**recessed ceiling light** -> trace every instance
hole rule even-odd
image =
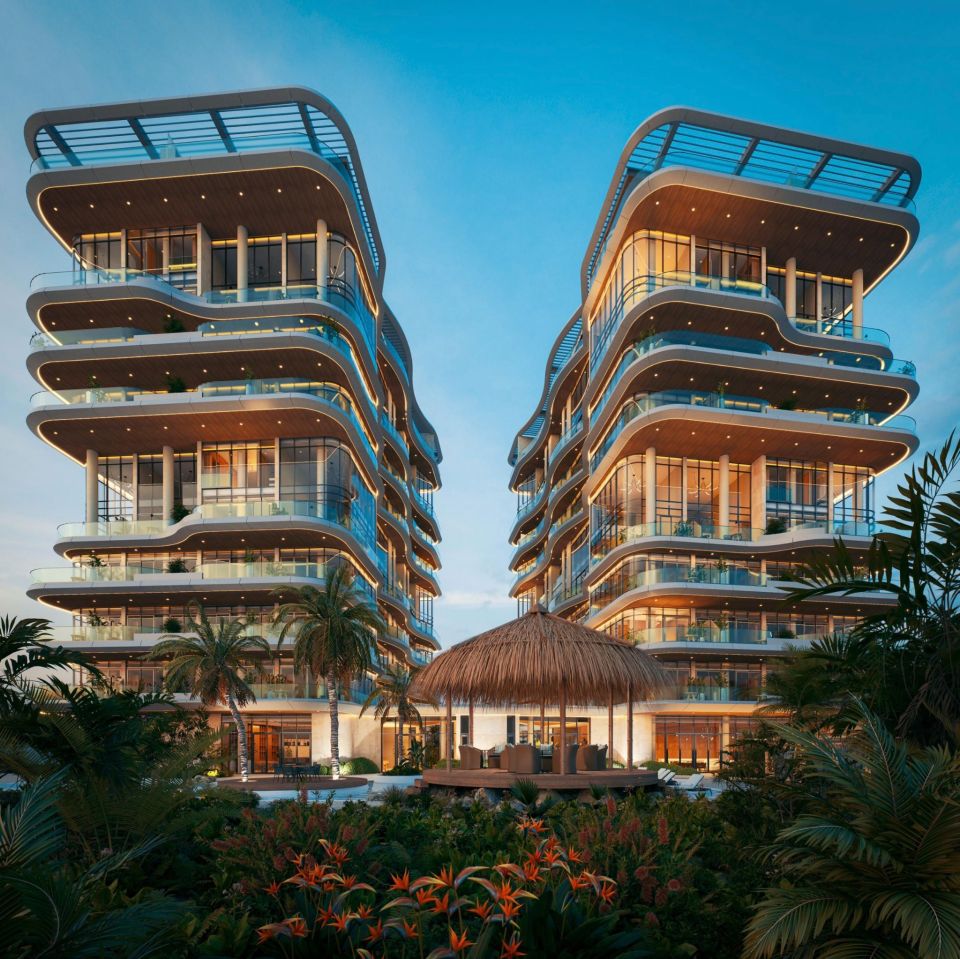
[[[239,194],[237,194],[241,197],[245,196],[244,195],[243,191],[239,191]]]

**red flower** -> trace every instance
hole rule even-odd
[[[337,914],[333,919],[332,924],[337,932],[344,932],[346,929],[352,917],[348,911],[347,913]]]
[[[447,912],[449,905],[449,892],[444,894],[443,898],[434,898],[434,905],[432,908],[432,912],[436,914],[444,914]]]
[[[501,905],[501,911],[504,918],[508,921],[512,920],[520,911],[520,906],[514,901],[504,901]]]
[[[634,873],[635,878],[640,881],[644,881],[648,879],[650,875],[650,866],[638,866]]]
[[[288,928],[292,936],[296,938],[306,937],[307,933],[307,926],[305,920],[301,917],[297,916],[285,920],[284,923]]]
[[[356,914],[359,919],[366,920],[372,917],[372,908],[367,904],[362,904],[356,909]]]
[[[605,882],[601,886],[598,892],[598,896],[604,903],[608,905],[612,904],[616,891],[615,885],[611,883]]]
[[[380,940],[383,936],[383,925],[382,920],[378,920],[377,923],[370,928],[369,933],[365,941],[366,941],[372,944]]]
[[[402,928],[404,935],[408,938],[412,938],[418,934],[416,924],[405,919],[402,922]]]
[[[422,889],[417,889],[415,894],[418,906],[422,907],[436,901],[434,896],[427,890],[420,888]]]
[[[521,940],[515,935],[509,942],[505,941],[502,946],[501,959],[516,959],[527,954],[520,951]]]
[[[410,879],[409,870],[405,870],[403,874],[399,876],[391,874],[391,885],[388,887],[390,891],[409,891],[410,883]]]
[[[485,901],[478,903],[467,911],[474,914],[486,921],[492,911],[492,903]]]
[[[682,883],[679,879],[673,878],[668,881],[667,885],[667,889],[671,892],[677,892],[682,891],[683,887]]]
[[[659,926],[659,921],[656,915],[652,912],[648,912],[645,917],[645,920],[648,926],[655,927]]]
[[[661,888],[656,892],[655,899],[655,904],[657,907],[661,907],[665,905],[667,901],[668,895],[665,889]]]
[[[264,890],[268,895],[275,896],[278,894],[280,888],[280,884],[274,880],[271,884],[264,888]]]
[[[466,931],[459,935],[452,929],[450,929],[450,948],[455,952],[459,952],[471,945],[471,941],[467,937]]]

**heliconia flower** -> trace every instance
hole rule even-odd
[[[341,883],[344,889],[350,889],[356,884],[357,880],[356,876],[350,875],[352,876],[343,876]]]
[[[515,935],[510,941],[504,941],[502,945],[501,959],[516,959],[527,954],[519,950],[522,943],[519,937]]]
[[[473,943],[468,939],[466,931],[459,935],[452,929],[450,929],[450,948],[455,952],[459,952],[465,949]]]
[[[452,867],[444,866],[441,869],[437,877],[439,885],[445,886],[453,888],[454,880],[454,875]]]
[[[616,802],[612,796],[607,796],[606,801],[606,808],[608,816],[614,816],[616,812]]]
[[[434,897],[434,904],[431,911],[436,914],[445,914],[449,907],[449,891],[443,895],[442,899]]]
[[[361,904],[356,910],[357,917],[364,920],[369,919],[372,915],[372,908],[367,904]]]
[[[307,925],[305,921],[302,917],[296,916],[283,921],[289,929],[292,936],[298,938],[306,937],[307,933]]]
[[[380,940],[383,936],[383,925],[382,920],[378,920],[370,929],[365,941],[372,944]]]
[[[387,888],[391,891],[408,891],[410,888],[410,879],[409,870],[405,870],[401,876],[391,874],[391,885]]]
[[[520,905],[514,901],[510,900],[511,901],[504,901],[500,906],[501,912],[504,918],[508,921],[512,920],[520,911]]]
[[[616,888],[612,883],[606,882],[601,885],[597,895],[602,901],[608,905],[612,903],[616,893]]]
[[[525,878],[530,882],[535,882],[539,880],[540,876],[540,867],[533,863],[526,863],[524,866],[524,870]]]
[[[416,924],[405,919],[402,922],[402,928],[404,935],[408,938],[412,938],[418,934]]]
[[[505,879],[496,887],[496,896],[498,901],[515,901],[516,897],[514,889],[511,886]]]
[[[352,916],[349,912],[334,916],[332,923],[337,932],[342,932],[346,931]]]
[[[268,895],[275,896],[277,895],[280,889],[280,884],[276,881],[274,881],[264,888],[264,890]]]
[[[481,901],[467,911],[474,914],[486,922],[492,911],[493,907],[491,903],[487,901]]]
[[[567,857],[571,863],[583,863],[583,856],[579,851],[572,847],[568,848]]]
[[[319,910],[317,920],[321,926],[326,926],[334,915],[334,911],[333,907],[326,907]]]
[[[422,907],[435,901],[434,895],[427,890],[423,889],[418,889],[415,893],[417,904]]]
[[[668,881],[667,885],[667,889],[671,892],[677,892],[682,891],[683,887],[683,883],[679,879],[673,878]]]

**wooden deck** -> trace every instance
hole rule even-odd
[[[426,786],[473,789],[481,788],[508,790],[517,779],[529,779],[545,790],[568,791],[578,792],[596,786],[613,790],[622,789],[644,789],[657,783],[656,771],[644,770],[611,769],[592,771],[585,771],[564,775],[551,773],[529,774],[519,774],[497,769],[464,770],[455,768],[451,770],[434,768],[423,771],[422,782]]]

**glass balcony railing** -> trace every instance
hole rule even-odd
[[[384,411],[381,411],[380,418],[381,424],[386,432],[397,444],[405,456],[409,456],[409,446],[406,440],[400,433],[395,425]]]
[[[767,586],[769,581],[767,575],[756,571],[726,564],[692,566],[682,563],[662,563],[624,573],[615,573],[613,577],[600,583],[591,595],[591,614],[598,612],[622,595],[636,589],[666,584],[685,584],[715,586],[728,586],[762,588]]]
[[[405,609],[409,610],[411,605],[409,594],[394,582],[386,579],[379,588],[380,593],[384,595],[403,607]]]
[[[542,504],[546,487],[546,483],[541,483],[529,498],[518,506],[516,516],[518,520],[532,512]]]
[[[585,591],[582,572],[571,582],[561,579],[554,583],[550,590],[547,604],[548,610],[552,611],[569,601],[583,595]]]
[[[308,300],[329,304],[350,316],[357,325],[371,352],[375,357],[374,338],[375,322],[363,296],[342,280],[334,279],[325,287],[316,284],[261,287],[233,290],[212,290],[203,294],[187,292],[164,276],[149,272],[130,269],[104,269],[92,267],[37,274],[31,281],[31,289],[41,289],[65,287],[96,287],[124,285],[147,286],[164,295],[174,295],[192,301],[201,301],[213,305]]]
[[[418,647],[411,647],[410,652],[411,658],[417,665],[426,665],[433,661],[434,655],[434,650],[428,650]]]
[[[418,489],[414,483],[409,483],[409,491],[412,499],[419,508],[429,516],[434,517],[434,506],[432,500],[432,495],[426,496]]]
[[[364,545],[370,548],[373,541],[373,518],[357,507],[357,501],[347,493],[327,494],[320,491],[321,499],[300,501],[284,500],[244,501],[201,504],[177,523],[157,519],[143,520],[123,519],[65,523],[58,527],[58,538],[157,537],[170,533],[174,528],[209,520],[249,518],[315,518],[351,530]],[[211,474],[207,479],[207,488],[214,488],[218,483]]]
[[[420,540],[435,549],[439,546],[439,541],[429,531],[425,530],[415,521],[409,524],[410,531]]]
[[[730,644],[747,645],[766,645],[773,639],[770,632],[754,627],[732,625],[719,627],[711,623],[655,627],[631,631],[624,638],[638,645],[650,645],[676,643]]]
[[[411,622],[416,630],[422,634],[432,638],[435,636],[433,622],[429,619],[420,617],[414,613],[411,616]]]
[[[760,685],[727,686],[710,683],[698,683],[694,680],[688,683],[671,684],[664,688],[655,696],[658,701],[700,702],[759,702],[765,698],[765,693]]]
[[[353,398],[345,389],[322,382],[316,382],[294,377],[222,381],[201,384],[194,390],[179,392],[143,390],[135,386],[99,387],[36,392],[30,401],[32,407],[44,407],[65,404],[109,404],[130,402],[151,397],[170,397],[172,402],[197,396],[205,398],[231,397],[248,395],[307,394],[343,412],[358,431],[369,454],[376,459],[376,447],[357,413]]]
[[[548,455],[548,463],[553,463],[567,446],[582,432],[583,426],[583,412],[581,408],[574,415],[572,422],[565,432],[561,435]]]
[[[635,342],[625,350],[623,355],[599,400],[594,404],[592,413],[594,417],[602,410],[629,368],[640,359],[660,349],[683,346],[753,355],[765,356],[772,353],[781,358],[781,354],[762,341],[687,331],[675,331],[662,334],[653,334]],[[838,366],[910,376],[916,376],[916,365],[909,361],[854,354],[838,351],[823,351],[819,355],[789,354],[790,361],[820,366]]]
[[[543,565],[544,553],[541,549],[534,558],[527,562],[520,568],[516,570],[514,581],[514,585],[518,583]]]
[[[144,565],[108,566],[81,566],[42,568],[32,570],[33,583],[51,585],[74,583],[93,583],[151,581],[163,580],[170,584],[200,580],[234,580],[295,578],[322,581],[327,578],[328,564],[314,562],[254,560],[250,562],[223,562],[201,563],[190,571],[172,573]],[[356,576],[355,587],[372,598],[374,590],[364,578]]]
[[[591,370],[602,359],[613,336],[631,309],[657,291],[672,287],[686,287],[751,297],[779,302],[769,288],[759,282],[678,271],[655,275],[639,275],[628,281],[613,307],[611,313],[602,323],[602,331],[594,339],[591,350]],[[885,331],[867,327],[854,329],[851,316],[828,318],[820,321],[791,318],[789,322],[802,331],[862,340],[889,346],[889,336]]]
[[[579,499],[575,499],[574,503],[561,515],[554,520],[550,527],[549,533],[551,537],[564,525],[576,517],[585,515],[583,505]]]
[[[539,537],[544,531],[546,527],[546,516],[544,516],[538,524],[533,528],[520,536],[516,544],[516,549],[521,549],[529,543]]]
[[[590,459],[591,469],[595,469],[625,427],[639,417],[653,410],[670,405],[703,407],[728,411],[771,415],[784,419],[793,419],[811,423],[828,422],[880,427],[915,432],[917,423],[910,417],[869,411],[836,409],[814,410],[788,410],[757,398],[681,390],[645,394],[628,400],[621,409],[614,423]]]

